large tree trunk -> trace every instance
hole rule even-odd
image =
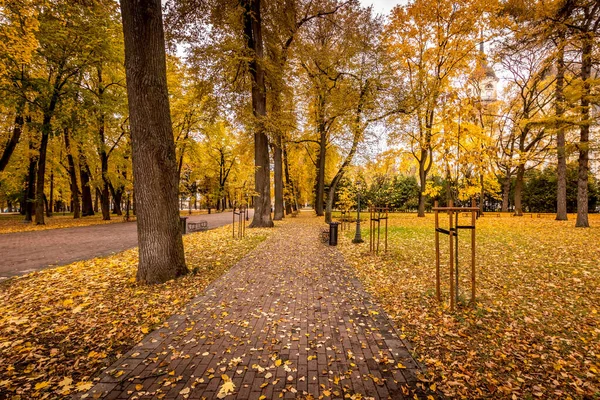
[[[47,149],[51,127],[50,123],[51,123],[52,114],[49,112],[45,112],[44,114],[42,126],[42,136],[40,144],[37,169],[36,186],[35,218],[36,225],[45,225],[44,214],[45,205],[44,202],[44,195],[45,177],[46,163]]]
[[[557,136],[557,209],[556,220],[567,220],[567,197],[566,168],[565,133],[561,119],[564,113],[564,75],[565,71],[564,52],[564,32],[561,32],[556,64],[557,74],[556,72],[555,95],[555,114],[557,122],[556,132]]]
[[[283,157],[282,150],[283,136],[282,131],[279,129],[274,132],[274,139],[272,143],[274,172],[274,207],[273,220],[282,220],[284,217],[284,195],[283,172]],[[277,82],[271,90],[272,94],[272,113],[275,118],[280,117],[281,107],[281,96],[280,89],[284,84],[281,82]],[[281,60],[277,63],[280,64]]]
[[[161,0],[120,0],[124,34],[126,75],[131,135],[134,188],[137,204],[136,208],[139,251],[139,260],[137,280],[144,283],[161,283],[187,273],[178,206],[178,174],[167,87],[165,46],[161,4]]]
[[[50,197],[47,205],[46,212],[46,216],[48,217],[52,217],[52,213],[54,201],[54,175],[52,170],[51,169],[50,178]]]
[[[19,102],[17,105],[12,134],[9,140],[4,149],[0,158],[0,172],[2,172],[6,167],[15,148],[19,141],[24,123],[23,113],[24,107],[24,100]]]
[[[98,151],[100,156],[101,166],[102,189],[100,194],[101,208],[103,220],[110,220],[110,199],[109,188],[110,182],[108,176],[108,162],[109,156],[106,150],[105,135],[105,115],[102,109],[103,97],[104,90],[102,68],[98,66],[97,70],[98,84],[98,99],[100,107],[98,118],[98,128],[99,146]]]
[[[484,176],[482,173],[480,176],[480,207],[479,205],[480,210],[479,215],[482,216],[484,215],[484,211],[485,193],[485,185]]]
[[[263,62],[263,50],[262,27],[260,0],[241,0],[244,7],[244,31],[247,49],[253,52],[254,56],[248,64],[252,79],[252,106],[255,119],[254,145],[255,155],[255,191],[258,195],[255,202],[255,210],[251,227],[270,227],[274,225],[271,216],[270,181],[269,142],[265,131],[264,120],[266,116],[266,97],[265,76]]]
[[[283,181],[283,177],[282,144],[281,135],[278,135],[275,139],[273,156],[274,160],[274,192],[275,197],[274,212],[273,220],[282,220],[284,217],[284,213],[283,202],[284,198]]]
[[[36,197],[35,216],[36,224],[41,225],[45,224],[44,217],[44,195],[45,177],[47,150],[50,134],[52,130],[51,122],[59,99],[61,76],[60,70],[57,76],[56,76],[52,94],[47,108],[44,110],[41,131],[42,136],[40,144],[38,160],[36,184]]]
[[[123,197],[125,190],[124,185],[119,185],[116,189],[111,183],[109,186],[111,195],[113,199],[113,213],[119,216],[123,215],[122,214],[122,209]],[[126,181],[127,177],[126,171],[121,172],[122,176]]]
[[[419,179],[420,187],[418,199],[418,217],[425,217],[425,205],[426,195],[425,197],[427,175],[431,168],[433,160],[432,157],[432,133],[434,117],[434,110],[430,110],[426,113],[425,134],[425,143],[421,145],[419,164]]]
[[[31,157],[29,163],[27,184],[25,192],[25,222],[32,222],[33,215],[34,211],[35,199],[35,186],[37,163],[37,157]],[[33,150],[33,144],[30,140],[29,146],[30,152]]]
[[[115,215],[121,216],[122,214],[122,203],[123,191],[121,190],[114,190],[113,199],[113,211]]]
[[[428,151],[424,150],[421,150],[421,158],[419,162],[419,181],[420,187],[419,185],[418,206],[418,217],[425,217],[425,200],[426,182],[427,174],[425,166],[428,158]]]
[[[578,145],[579,154],[578,163],[577,217],[576,223],[576,227],[589,227],[588,214],[588,190],[589,156],[590,110],[589,100],[590,92],[590,80],[592,64],[593,36],[589,33],[583,38],[582,55],[582,62],[580,75],[583,85],[582,96],[580,102],[581,106],[580,139]]]
[[[514,203],[515,209],[514,216],[523,216],[522,203],[522,194],[525,166],[524,164],[519,164],[517,168],[516,180],[515,184],[514,197]]]
[[[316,161],[317,164],[316,169],[315,192],[315,201],[314,208],[317,216],[324,216],[323,204],[324,200],[325,180],[326,152],[327,139],[324,124],[322,123],[319,128],[319,148]]]
[[[511,181],[511,176],[507,173],[502,183],[502,202],[501,211],[504,212],[508,212],[509,204],[510,191]]]
[[[286,147],[285,143],[282,143],[283,158],[285,177],[285,190],[287,194],[285,204],[285,211],[289,216],[292,212],[292,204],[296,201],[292,199],[295,197],[294,192],[290,178],[289,170],[289,166]]]
[[[80,177],[81,181],[82,203],[82,216],[94,216],[94,208],[91,191],[90,183],[90,179],[89,168],[83,154],[80,154]]]
[[[68,128],[64,128],[64,138],[67,156],[68,166],[68,172],[70,181],[70,185],[72,200],[72,204],[74,220],[80,218],[80,211],[79,192],[76,173],[75,165],[73,156],[71,151],[70,138],[69,132]]]

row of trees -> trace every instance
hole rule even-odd
[[[148,0],[146,6],[122,0],[120,10],[113,1],[19,0],[2,3],[0,53],[1,129],[0,190],[5,196],[22,197],[26,218],[44,224],[44,209],[51,210],[57,192],[70,199],[73,209],[89,215],[94,195],[99,197],[103,216],[109,219],[111,199],[117,210],[125,192],[132,191],[137,205],[140,233],[164,222],[164,246],[179,248],[173,210],[160,217],[141,211],[171,208],[171,191],[195,198],[200,193],[221,209],[229,198],[239,201],[254,196],[254,227],[271,226],[300,202],[311,200],[317,213],[330,220],[336,192],[359,155],[371,160],[383,138],[389,151],[367,165],[376,166],[380,160],[417,179],[417,213],[424,215],[427,200],[443,192],[454,200],[490,196],[502,189],[505,210],[512,195],[516,215],[522,214],[525,180],[530,171],[550,162],[556,162],[558,219],[566,218],[566,164],[578,157],[578,226],[587,226],[590,134],[595,129],[599,5],[593,0],[556,0],[548,2],[417,0],[395,8],[387,21],[353,0],[294,0],[264,3],[259,0],[170,0],[164,4],[166,31],[163,27],[162,3]],[[140,262],[146,264],[183,256],[164,247],[163,259],[155,250]],[[498,87],[493,64],[500,65],[503,87]],[[496,43],[486,56],[481,42]],[[141,273],[140,281],[163,280]],[[183,265],[183,261],[171,259],[172,265]],[[271,192],[275,201],[271,216]]]
[[[420,185],[415,175],[404,175],[400,174],[375,172],[367,176],[360,174],[357,185],[349,179],[344,179],[336,191],[334,200],[337,207],[342,210],[356,209],[358,192],[360,193],[362,205],[370,204],[381,207],[388,207],[393,211],[413,212],[418,210]],[[522,211],[541,213],[555,213],[558,188],[556,167],[551,166],[541,169],[532,169],[525,172],[522,190]],[[424,209],[432,209],[434,201],[443,202],[452,196],[454,182],[449,182],[442,176],[433,174],[430,178],[430,190]],[[566,182],[567,213],[577,213],[578,177],[578,164],[573,162],[567,165]],[[596,210],[599,204],[600,196],[600,186],[597,178],[590,173],[588,188],[588,203],[591,210]],[[484,200],[484,211],[502,211],[502,207],[507,205],[502,203],[502,193],[499,191],[492,195],[486,193]],[[514,211],[515,207],[513,202],[516,185],[516,180],[514,176],[508,186],[508,211]]]
[[[66,1],[18,1],[7,3],[3,10],[0,88],[3,94],[0,106],[2,137],[0,148],[0,207],[20,208],[26,220],[42,224],[54,210],[67,208],[73,211],[75,218],[86,217],[100,210],[104,219],[110,219],[111,212],[121,216],[123,203],[134,199],[131,160],[131,145],[125,84],[124,51],[118,3],[95,1],[88,6]],[[222,208],[226,197],[234,199],[251,184],[251,164],[243,135],[221,116],[210,83],[194,78],[185,64],[175,56],[167,58],[169,92],[182,196],[201,195],[209,207]]]
[[[595,1],[563,0],[548,2],[466,2],[436,1],[434,6],[423,0],[393,10],[386,37],[398,71],[397,84],[403,85],[413,107],[408,107],[411,111],[396,118],[399,146],[416,161],[420,187],[419,215],[423,215],[427,195],[442,190],[428,177],[432,174],[444,177],[445,194],[456,201],[474,196],[494,196],[502,185],[502,210],[507,211],[511,195],[517,216],[523,212],[523,193],[527,172],[555,160],[557,167],[557,219],[567,219],[566,164],[577,155],[578,177],[577,226],[587,226],[590,140],[590,131],[595,124],[595,93],[597,89],[597,49],[600,20],[599,4]],[[501,97],[495,97],[498,79],[490,65],[496,60],[505,86]],[[495,43],[491,58],[483,52],[483,41]]]

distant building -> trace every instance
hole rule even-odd
[[[494,70],[488,65],[486,55],[485,56],[483,41],[480,44],[480,55],[474,70],[469,79],[470,91],[475,100],[483,102],[485,105],[497,101],[497,87],[499,79],[497,77]]]

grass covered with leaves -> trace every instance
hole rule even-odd
[[[72,214],[55,214],[51,217],[45,217],[45,225],[38,225],[34,222],[28,223],[23,222],[23,216],[16,214],[0,215],[0,234],[5,234],[9,233],[35,231],[53,229],[77,227],[123,222],[123,216],[112,215],[110,220],[106,221],[102,220],[102,215],[97,215],[74,219]]]
[[[390,217],[389,254],[369,255],[367,242],[358,246],[351,243],[353,231],[347,232],[341,241],[340,248],[367,288],[384,307],[413,345],[415,353],[428,369],[424,381],[450,398],[510,398],[514,399],[543,398],[600,398],[600,246],[600,217],[593,215],[590,229],[574,228],[574,217],[565,223],[548,218],[497,217],[492,213],[477,221],[477,305],[473,308],[467,305],[470,293],[470,231],[463,231],[460,247],[460,286],[462,301],[457,312],[450,312],[447,302],[440,304],[435,300],[435,260],[433,215],[418,219],[415,214],[395,214]],[[442,292],[448,301],[448,237],[440,234],[442,257]],[[446,215],[440,217],[443,224],[448,224]],[[368,242],[368,230],[363,233]]]
[[[0,398],[55,398],[86,390],[92,386],[91,378],[139,341],[147,333],[164,322],[168,317],[182,310],[187,302],[202,292],[208,284],[221,275],[272,233],[273,229],[248,229],[245,238],[241,240],[231,238],[231,225],[209,231],[184,236],[187,265],[194,272],[186,277],[155,286],[136,285],[135,278],[138,257],[136,248],[109,257],[92,259],[11,279],[0,284]]]

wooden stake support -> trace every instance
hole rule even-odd
[[[349,212],[346,210],[342,210],[341,213],[340,222],[341,220],[340,229],[341,231],[345,231],[345,230],[349,229]]]
[[[242,206],[237,209],[239,211],[236,211],[236,206],[234,204],[233,211],[233,219],[232,230],[233,238],[237,238],[242,239],[245,235],[245,226],[246,218],[248,211],[247,206]],[[237,236],[236,233],[236,225],[237,227]]]
[[[388,244],[388,219],[389,209],[386,207],[376,207],[370,206],[370,228],[369,232],[370,240],[370,252],[374,252],[379,253],[380,240],[381,232],[381,222],[385,220],[384,233],[384,251],[387,252]]]
[[[458,244],[459,230],[463,229],[467,229],[471,230],[471,304],[475,304],[476,282],[475,270],[476,250],[475,237],[476,239],[476,221],[479,210],[473,198],[471,207],[454,207],[451,200],[448,207],[439,207],[437,200],[433,207],[435,223],[436,276],[436,300],[441,301],[440,245],[439,238],[440,233],[449,235],[449,268],[450,290],[450,307],[453,312],[458,301],[459,271],[459,257]],[[448,213],[448,230],[439,227],[439,211]],[[466,212],[471,214],[471,225],[459,225],[459,216],[461,212]]]

